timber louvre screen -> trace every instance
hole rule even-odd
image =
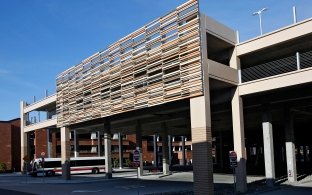
[[[57,76],[57,126],[60,127],[68,125],[132,110],[148,107],[176,100],[198,96],[203,94],[201,60],[199,26],[199,17],[198,2],[193,0],[186,3],[178,7],[172,12],[151,22],[145,26],[141,28],[111,45],[105,50],[96,53],[84,60],[76,66],[70,68]]]

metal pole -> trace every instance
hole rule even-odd
[[[300,70],[300,56],[299,52],[296,52],[297,68],[297,70]]]
[[[157,168],[158,166],[158,160],[157,156],[158,158],[157,145],[157,136],[155,133],[153,136],[153,141],[154,155],[153,153],[154,157],[154,167]]]
[[[262,27],[262,20],[261,13],[259,13],[260,26],[260,30],[261,36],[263,34]]]
[[[137,191],[138,195],[139,195],[139,167],[137,167]]]
[[[233,167],[233,171],[234,183],[233,181],[234,194],[236,191],[236,182],[235,171],[235,167]]]
[[[236,35],[237,43],[240,43],[240,38],[239,31],[236,31]]]
[[[294,7],[293,5],[293,22],[296,23],[297,23],[296,9],[295,5]]]
[[[168,149],[169,163],[170,167],[171,166],[172,158],[172,142],[171,137],[172,136],[168,135]]]
[[[122,144],[123,139],[122,141],[122,136],[120,132],[118,134],[119,151],[119,169],[122,169],[123,167],[123,154],[122,147],[123,147]]]

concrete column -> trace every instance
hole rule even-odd
[[[118,133],[118,137],[119,149],[119,168],[122,169],[123,167],[123,142],[121,133]]]
[[[168,137],[167,128],[165,123],[163,123],[161,124],[162,140],[162,159],[163,171],[163,175],[168,175],[170,174],[169,167],[169,163],[168,146]]]
[[[191,128],[193,148],[193,165],[194,193],[195,195],[206,194],[214,194],[213,175],[212,151],[212,147],[211,126],[210,103],[209,96],[202,96],[190,99],[191,124]]]
[[[223,136],[221,132],[219,134],[219,154],[216,154],[219,156],[219,160],[220,168],[223,169],[224,167],[223,152],[224,154],[223,147]]]
[[[22,101],[20,103],[20,119],[21,123],[20,127],[21,131],[21,170],[27,171],[27,165],[23,163],[30,160],[30,155],[28,152],[28,144],[27,137],[28,139],[27,133],[24,132],[24,129],[26,125],[27,114],[24,113],[24,109],[26,106],[26,102]]]
[[[74,157],[79,157],[80,150],[79,147],[79,133],[78,135],[77,130],[74,130]]]
[[[238,89],[237,87],[234,91],[231,103],[232,105],[232,114],[233,132],[234,150],[236,151],[237,155],[238,165],[236,169],[236,191],[242,193],[246,192],[247,191],[247,187],[246,166],[246,161],[245,140],[244,131],[243,110],[243,104],[242,99],[239,95],[238,93]]]
[[[142,128],[140,122],[138,121],[136,125],[136,147],[140,152],[140,164],[138,168],[138,175],[139,177],[143,176],[143,168],[142,151]]]
[[[48,158],[52,158],[52,138],[51,129],[47,129],[47,156]]]
[[[97,150],[99,158],[101,156],[103,152],[102,149],[102,145],[101,132],[99,131],[97,132],[98,138],[97,136],[98,140],[98,142],[97,142],[98,144],[97,149],[99,150]]]
[[[111,127],[109,122],[107,120],[104,124],[104,145],[105,155],[104,153],[105,157],[105,178],[109,179],[112,178],[112,166],[111,149]]]
[[[153,167],[154,165],[154,167],[158,167],[158,162],[157,155],[158,157],[157,146],[157,136],[155,133],[153,136],[153,146],[154,154],[153,152],[154,159],[153,157],[154,161]]]
[[[264,156],[266,183],[267,186],[273,187],[275,183],[275,170],[274,153],[273,134],[272,123],[271,114],[269,108],[265,108],[267,109],[263,112],[262,120],[263,136]]]
[[[297,175],[296,162],[295,145],[294,126],[294,121],[293,116],[289,111],[286,112],[285,123],[285,138],[286,144],[285,142],[286,148],[286,153],[287,169],[288,181],[294,183],[292,182],[297,182]]]
[[[181,161],[182,161],[181,165],[185,166],[186,165],[186,161],[185,148],[185,136],[181,136],[182,146],[182,150],[181,148],[182,152],[182,157]]]
[[[62,171],[62,175],[63,179],[68,180],[70,180],[70,150],[70,129],[67,127],[62,127],[61,130],[61,155]]]
[[[168,149],[169,163],[169,167],[171,165],[172,159],[172,144],[171,135],[168,135]]]

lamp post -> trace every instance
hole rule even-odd
[[[261,36],[263,34],[262,27],[262,12],[267,10],[267,8],[262,8],[262,9],[258,11],[253,13],[252,15],[255,16],[255,15],[259,15],[260,26],[260,30]]]

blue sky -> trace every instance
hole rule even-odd
[[[187,0],[75,0],[1,0],[0,5],[0,120],[8,120],[19,117],[20,100],[32,102],[34,96],[38,99],[44,98],[46,88],[50,94],[55,92],[55,79],[57,74],[79,62],[94,53],[105,48],[109,45],[158,17],[167,13]],[[266,33],[291,24],[292,20],[292,6],[296,5],[298,21],[312,17],[312,0],[241,0],[237,1],[223,0],[214,1],[200,0],[201,10],[211,17],[240,32],[241,41],[255,37],[260,34],[259,25],[259,17],[250,15],[265,6],[269,10],[263,13],[263,32]]]

